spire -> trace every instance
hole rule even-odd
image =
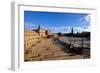
[[[38,30],[42,29],[41,28],[40,24],[38,27]]]
[[[72,26],[71,32],[73,35],[73,28]]]

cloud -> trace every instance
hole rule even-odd
[[[80,22],[78,23],[84,24],[88,24],[89,26],[90,20],[90,15],[89,14],[83,17],[78,20]]]
[[[67,33],[71,32],[72,27],[70,26],[56,26],[58,27],[51,26],[47,27],[49,26],[42,26],[40,27],[46,30],[50,30],[52,32],[57,33],[58,32]],[[84,27],[80,26],[82,27],[74,26],[73,29],[75,34],[77,32],[90,31],[90,25],[86,25],[88,26],[82,26]],[[25,22],[25,29],[29,30],[36,29],[37,29],[38,26],[35,25],[31,23],[27,22]],[[88,16],[87,16],[83,19],[87,19],[85,20],[88,21]]]
[[[85,26],[83,27],[74,27],[74,32],[76,33],[77,32],[81,32],[86,31],[90,32],[90,26]]]
[[[27,25],[32,25],[32,23],[30,22],[24,22],[26,26]]]
[[[59,27],[49,27],[48,29],[52,31],[53,32],[58,32],[67,33],[71,32],[72,27],[70,26],[63,26]],[[90,31],[90,26],[85,26],[81,27],[73,27],[74,33],[86,31]]]
[[[24,28],[27,30],[31,30],[36,28],[36,26],[30,22],[24,22]]]
[[[64,32],[62,33],[66,32],[69,32],[70,28],[71,27],[62,26],[58,26],[60,27],[48,27],[48,29],[49,29],[53,32]]]
[[[90,15],[86,15],[84,18],[86,22],[90,22]]]

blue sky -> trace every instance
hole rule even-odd
[[[90,31],[90,16],[89,14],[75,13],[68,13],[54,12],[44,12],[30,11],[24,11],[24,22],[25,28],[24,26],[25,30],[29,30],[36,29],[40,24],[41,28],[46,29],[48,29],[52,31],[53,32],[65,32],[63,33],[67,32],[70,32],[72,27],[73,27],[74,31],[75,32]]]

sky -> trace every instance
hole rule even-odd
[[[73,27],[74,32],[91,31],[90,30],[90,15],[85,13],[84,14],[82,13],[68,13],[54,12],[46,12],[32,11],[24,11],[24,29],[26,30],[30,30],[37,29],[39,25],[40,25],[42,29],[51,30],[53,32],[59,32],[66,33],[71,32],[71,28]]]

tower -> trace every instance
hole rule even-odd
[[[38,32],[41,28],[41,27],[39,24],[38,28]]]
[[[40,24],[37,29],[37,33],[38,32],[40,36],[45,36],[45,30],[41,28]]]
[[[73,33],[73,28],[72,26],[71,33],[72,35]]]

